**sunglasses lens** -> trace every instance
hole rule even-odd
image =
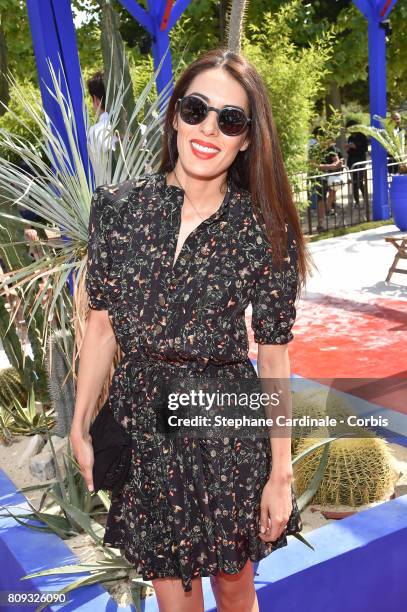
[[[192,97],[186,97],[182,100],[180,113],[181,113],[182,120],[189,124],[194,125],[198,124],[203,121],[207,113],[207,108],[205,103],[199,99],[191,96]]]
[[[243,112],[242,112],[237,109],[225,109],[221,111],[219,118],[219,126],[223,133],[231,136],[240,134],[244,130],[246,123],[246,118]]]

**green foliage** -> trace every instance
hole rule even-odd
[[[28,574],[22,577],[21,580],[26,580],[41,576],[72,574],[82,574],[88,571],[90,575],[82,576],[78,578],[65,587],[57,591],[54,591],[55,594],[64,594],[69,593],[78,588],[84,586],[88,586],[100,583],[105,584],[126,578],[129,579],[132,572],[132,564],[122,557],[118,557],[89,563],[71,564]],[[147,587],[152,587],[152,581],[145,581],[140,578],[131,578],[131,589],[134,603],[136,607],[136,612],[141,612],[141,599],[144,595]],[[50,605],[46,603],[37,607],[35,612],[40,612]],[[71,601],[67,600],[64,604],[58,604],[59,610]]]
[[[76,27],[76,36],[78,52],[83,74],[85,79],[86,71],[93,73],[100,69],[102,62],[100,19],[100,13],[99,2],[96,0],[72,0],[72,10]]]
[[[352,102],[348,102],[341,105],[341,109],[343,117],[343,126],[350,120],[354,120],[358,122],[358,123],[369,124],[370,120],[370,113],[365,110],[357,101]]]
[[[82,533],[87,533],[98,546],[102,544],[103,529],[93,518],[100,513],[101,496],[88,492],[87,487],[71,449],[68,438],[67,453],[63,454],[64,473],[61,472],[52,442],[48,425],[46,432],[51,448],[57,476],[54,480],[21,488],[20,491],[24,493],[30,491],[43,491],[38,508],[29,503],[32,512],[18,515],[20,523],[28,528],[47,533],[53,532],[64,540]],[[45,524],[41,526],[30,524],[29,520],[38,520]],[[110,507],[110,501],[107,506],[103,512]]]
[[[13,418],[11,413],[6,411],[2,408],[0,408],[0,443],[7,445],[11,443],[13,438],[13,433],[11,427],[13,422]]]
[[[319,133],[314,137],[316,141],[309,149],[308,160],[308,168],[311,174],[319,174],[319,166],[323,161],[326,154],[326,150],[336,141],[340,134],[343,123],[343,116],[341,112],[331,107],[331,114],[328,119],[321,123],[319,127]]]
[[[301,0],[293,0],[281,7],[277,14],[265,13],[262,28],[251,24],[247,24],[248,35],[243,44],[243,53],[256,67],[264,80],[269,93],[275,120],[280,138],[287,169],[290,175],[298,172],[306,167],[307,157],[307,143],[309,136],[309,127],[314,116],[314,104],[323,86],[322,82],[327,71],[326,64],[331,54],[333,35],[329,30],[315,42],[304,48],[298,48],[291,40],[291,23],[301,7]]]
[[[387,74],[388,102],[390,107],[398,107],[406,100],[407,82],[407,64],[406,60],[407,38],[407,4],[405,0],[398,0],[390,14],[390,21],[392,29],[392,33],[387,43],[387,50],[386,54],[387,60],[387,64],[386,68]]]
[[[24,101],[28,102],[38,98],[40,94],[38,88],[26,77],[21,80],[14,80],[10,86],[10,99],[7,105],[9,110],[4,115],[0,117],[0,128],[12,133],[20,137],[29,139],[34,135],[38,138],[41,134],[38,124],[33,117],[27,114]],[[5,158],[14,163],[21,161],[21,157],[14,152],[8,149],[3,147],[0,141],[0,156]]]
[[[30,312],[36,293],[42,289],[35,281],[30,287],[24,301],[20,301],[22,297],[21,289],[18,285],[6,296],[0,295],[0,334],[4,350],[11,365],[18,371],[25,387],[28,391],[33,383],[37,398],[41,401],[47,401],[46,386],[46,378],[42,363],[45,348],[39,332],[43,325],[44,319],[41,307],[33,314],[33,323],[28,329],[26,334],[16,333],[24,316],[24,312]],[[25,266],[36,266],[29,252],[29,248],[33,241],[27,237],[24,228],[30,225],[29,220],[25,223],[19,214],[15,219],[16,205],[6,200],[6,196],[12,183],[12,179],[5,181],[0,188],[0,215],[4,215],[8,222],[0,221],[0,253],[3,271],[8,274],[2,280],[6,280],[11,270],[19,270]],[[27,337],[31,345],[32,356],[26,352],[24,345]],[[5,156],[3,161],[0,165],[0,169],[4,169],[10,162]],[[20,154],[16,153],[7,157],[18,159],[25,158]],[[39,230],[38,237],[42,239],[43,235]],[[40,242],[35,242],[38,250]],[[21,184],[21,173],[18,178]]]
[[[136,98],[138,98],[141,93],[145,88],[154,70],[153,61],[152,56],[140,54],[137,50],[134,50],[130,58],[130,69],[131,77]],[[155,97],[155,89],[149,93],[148,102],[152,103]]]
[[[130,76],[129,66],[123,40],[120,33],[119,26],[119,16],[110,3],[102,2],[101,35],[101,39],[103,59],[104,71],[108,85],[106,83],[106,107],[109,108],[110,100],[116,98],[120,87],[120,80],[123,79],[123,88],[124,86],[123,98],[119,115],[117,128],[120,134],[124,133],[135,105],[132,82]]]
[[[194,58],[207,50],[217,47],[220,43],[221,33],[219,27],[219,7],[220,3],[213,0],[198,2],[192,1],[188,6],[175,26],[170,33],[171,44],[171,48],[173,56],[174,64],[178,64],[179,54],[185,54],[187,65]]]
[[[9,87],[8,82],[5,76],[7,69],[7,64],[8,58],[6,42],[4,31],[0,20],[0,101],[7,103],[9,100]],[[0,105],[0,117],[4,112],[4,108]]]
[[[310,236],[309,241],[311,242],[315,242],[329,238],[334,237],[342,236],[348,234],[376,228],[381,227],[387,225],[394,225],[394,221],[393,216],[387,220],[364,222],[352,226],[346,227],[333,228],[312,236]]]
[[[387,118],[374,115],[374,119],[380,122],[381,127],[372,126],[368,126],[360,124],[351,126],[348,128],[349,132],[360,132],[370,137],[375,139],[381,144],[388,154],[392,156],[396,162],[399,162],[399,173],[407,173],[406,154],[407,156],[405,137],[405,131],[401,129],[398,133],[394,131],[394,124],[391,118]]]
[[[4,30],[8,54],[8,66],[12,73],[18,80],[23,82],[28,81],[32,83],[38,82],[30,28],[27,11],[26,3],[19,0],[0,0],[0,21]]]
[[[367,81],[368,50],[367,21],[352,2],[349,7],[340,12],[334,26],[334,30],[336,34],[336,40],[331,67],[335,80],[340,87],[346,84],[354,83],[359,80]]]
[[[20,401],[15,397],[12,405],[2,405],[0,408],[2,422],[6,421],[8,431],[16,435],[32,435],[45,432],[48,427],[53,426],[54,422],[53,414],[53,410],[48,410],[40,414],[36,410],[34,389],[31,390],[27,401]]]
[[[85,563],[63,566],[36,572],[35,576],[40,576],[91,573],[87,576],[80,576],[57,593],[68,593],[79,587],[92,584],[112,582],[126,578],[130,580],[132,585],[132,593],[137,609],[140,610],[140,600],[146,587],[151,587],[153,583],[144,581],[138,577],[134,577],[134,569],[132,564],[122,557],[118,550],[103,546],[104,527],[94,518],[110,508],[110,500],[102,490],[97,494],[89,492],[71,448],[69,437],[68,442],[67,453],[63,455],[64,475],[61,474],[48,426],[46,432],[52,450],[57,476],[55,480],[22,488],[22,492],[39,490],[43,491],[38,508],[34,507],[27,499],[31,512],[15,514],[5,506],[2,507],[17,523],[29,529],[45,533],[54,533],[63,539],[67,539],[82,534],[89,536],[97,550],[102,550],[106,558],[90,563]],[[21,578],[22,580],[32,578],[35,574],[30,574]],[[106,510],[100,511],[101,502]],[[45,606],[40,606],[35,610],[43,610]]]

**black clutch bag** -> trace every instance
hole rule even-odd
[[[128,476],[131,460],[131,437],[127,431],[117,422],[107,400],[104,404],[91,425],[89,431],[91,436],[94,455],[93,476],[94,491],[96,492],[101,489],[112,491],[114,494],[120,491]]]

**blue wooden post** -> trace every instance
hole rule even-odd
[[[397,0],[352,0],[368,21],[369,82],[370,110],[371,124],[380,128],[380,123],[372,117],[375,115],[386,116],[387,105],[386,98],[387,85],[386,80],[386,49],[385,32],[380,23],[387,17]],[[375,139],[371,139],[372,170],[373,176],[373,220],[384,220],[390,218],[390,212],[388,200],[387,163],[387,154],[385,150]]]
[[[32,35],[33,44],[44,111],[49,116],[57,131],[63,139],[71,160],[72,168],[74,170],[72,154],[60,108],[49,92],[47,87],[54,91],[52,80],[47,61],[52,63],[56,75],[60,75],[61,88],[65,97],[69,94],[72,102],[76,123],[78,145],[82,161],[90,180],[92,179],[86,144],[86,132],[83,117],[82,106],[83,98],[81,84],[81,73],[74,26],[70,0],[27,0],[27,7]]]
[[[378,20],[369,18],[368,25],[369,67],[369,84],[370,106],[371,124],[381,128],[380,122],[372,117],[376,114],[385,117],[387,108],[386,91],[386,71],[385,56],[386,50],[385,31],[381,28]],[[372,159],[374,163],[373,174],[373,220],[386,219],[390,218],[390,212],[388,200],[387,152],[374,137],[371,141],[371,149]]]
[[[59,107],[46,88],[54,89],[46,59],[51,61],[56,74],[62,64],[66,80],[61,76],[62,91],[66,97],[69,92],[72,102],[75,116],[79,151],[91,185],[93,185],[93,172],[88,158],[86,133],[82,110],[83,99],[81,84],[81,72],[70,0],[27,0],[27,5],[40,86],[44,109],[64,141],[72,163],[71,150]],[[166,52],[166,56],[156,81],[158,94],[173,80],[169,33],[191,0],[178,0],[174,6],[174,0],[148,0],[148,12],[133,0],[118,0],[146,30],[152,38],[152,49],[155,72]],[[170,85],[168,95],[173,90]],[[166,100],[161,105],[165,106]]]
[[[173,78],[169,33],[171,29],[175,24],[189,4],[192,0],[178,0],[174,6],[174,0],[147,0],[148,7],[148,11],[139,6],[134,0],[118,0],[130,13],[146,30],[152,38],[152,50],[154,66],[154,70],[157,70],[161,60],[167,51],[165,59],[156,80],[157,93],[160,93],[168,83],[172,82]],[[168,93],[169,95],[173,88],[171,84]]]
[[[88,181],[89,185],[93,186],[93,171],[89,162],[87,150],[87,138],[82,109],[83,97],[81,83],[81,73],[74,26],[70,0],[27,0],[27,7],[31,30],[34,50],[37,65],[38,77],[44,110],[52,122],[54,133],[58,133],[64,143],[69,156],[72,174],[75,170],[71,147],[59,104],[53,98],[47,88],[54,92],[54,88],[48,62],[52,64],[55,73],[61,85],[62,92],[66,100],[70,95],[75,119],[77,144]],[[74,287],[72,273],[68,277],[69,288],[72,295]],[[54,171],[59,165],[54,155]]]

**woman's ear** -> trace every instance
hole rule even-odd
[[[240,149],[241,152],[242,150],[242,152],[247,149],[250,143],[250,139],[248,137],[244,142]]]

